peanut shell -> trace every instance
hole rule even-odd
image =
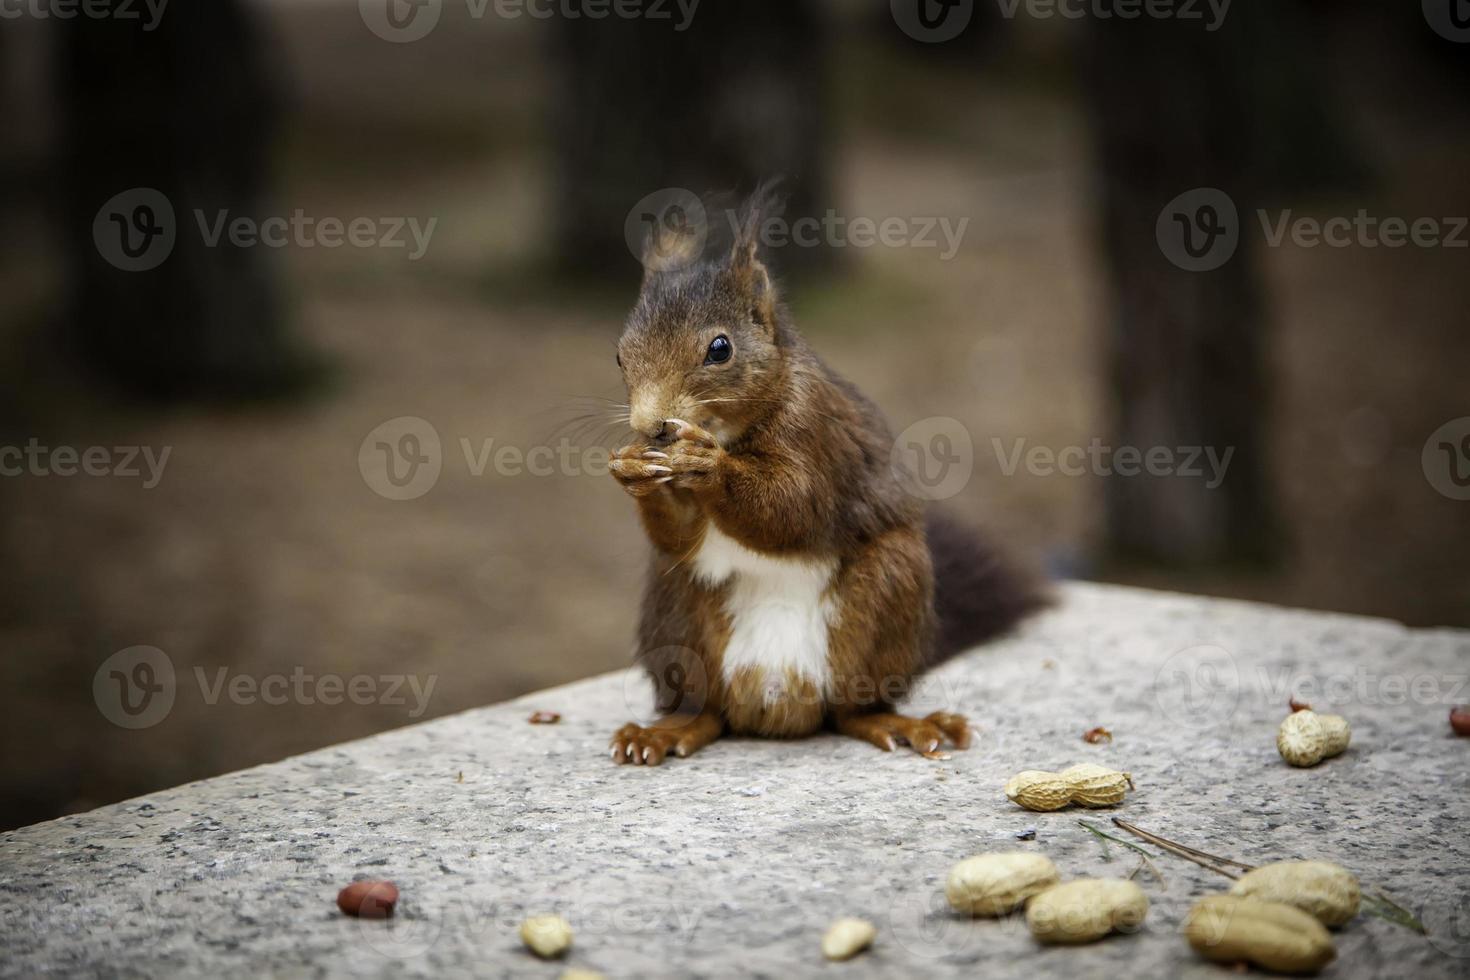
[[[1029,770],[1015,775],[1005,784],[1004,791],[1008,798],[1027,809],[1035,811],[1051,811],[1063,808],[1072,800],[1072,788],[1064,778],[1057,774],[1049,772]]]
[[[1093,763],[1083,763],[1064,769],[1060,775],[1071,789],[1071,801],[1089,807],[1105,807],[1121,803],[1131,783],[1130,774],[1109,769]]]
[[[869,948],[876,936],[876,928],[872,923],[856,918],[842,918],[833,922],[823,937],[821,946],[824,957],[834,961],[846,960]]]
[[[1282,722],[1278,730],[1277,739],[1278,750],[1283,759],[1294,767],[1313,767],[1325,757],[1328,741],[1327,733],[1317,715],[1308,709],[1289,714]]]
[[[1337,928],[1350,920],[1359,912],[1360,888],[1356,877],[1344,868],[1332,863],[1319,861],[1288,861],[1268,864],[1246,873],[1231,888],[1229,894],[1291,905],[1313,916],[1327,926]]]
[[[1054,886],[1036,895],[1026,905],[1026,921],[1034,937],[1041,942],[1057,944],[1093,942],[1116,930],[1133,930],[1141,926],[1148,913],[1149,903],[1142,889],[1131,881],[1112,879],[1084,879]]]
[[[562,955],[572,944],[573,934],[570,925],[558,915],[542,915],[525,919],[520,928],[520,936],[524,944],[540,958],[549,959]]]
[[[1315,973],[1333,959],[1336,953],[1330,934],[1318,920],[1292,905],[1230,895],[1215,895],[1201,899],[1190,912],[1184,924],[1185,935],[1192,948],[1207,959],[1225,963],[1245,962],[1280,973]]]
[[[958,911],[977,916],[999,917],[1022,905],[1032,896],[1059,882],[1056,866],[1045,856],[1027,852],[1005,852],[986,854],[966,859],[953,866],[946,883],[945,892],[950,905]]]
[[[1328,715],[1318,714],[1318,720],[1323,728],[1326,741],[1324,749],[1323,758],[1329,758],[1339,755],[1348,748],[1351,737],[1351,727],[1344,717],[1337,715]]]

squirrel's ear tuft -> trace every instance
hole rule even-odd
[[[729,262],[730,269],[736,281],[750,296],[753,317],[760,323],[773,324],[776,299],[769,272],[759,256],[761,232],[766,222],[782,213],[784,201],[776,191],[779,178],[763,182],[746,201],[740,210]]]

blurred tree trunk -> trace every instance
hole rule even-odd
[[[1219,454],[1233,450],[1224,481],[1212,489],[1205,479],[1174,475],[1110,476],[1105,482],[1108,543],[1114,558],[1176,564],[1268,560],[1278,548],[1277,525],[1268,472],[1266,426],[1269,391],[1265,353],[1267,333],[1253,246],[1257,228],[1252,212],[1258,189],[1252,185],[1252,141],[1260,137],[1252,110],[1250,52],[1243,43],[1243,16],[1236,10],[1214,34],[1195,24],[1155,20],[1096,20],[1090,26],[1084,79],[1091,103],[1101,175],[1101,220],[1107,266],[1115,295],[1108,358],[1114,401],[1114,447],[1209,447]],[[1186,271],[1166,258],[1155,233],[1162,209],[1178,195],[1198,187],[1218,188],[1231,196],[1238,210],[1238,250],[1225,264],[1209,271]]]
[[[787,219],[821,215],[828,206],[825,115],[823,108],[825,34],[810,0],[744,4],[727,2],[701,4],[686,29],[676,31],[676,22],[631,18],[561,18],[558,22],[558,61],[561,74],[555,126],[555,259],[562,271],[591,277],[626,274],[624,223],[635,203],[654,191],[677,186],[702,196],[708,192],[748,192],[764,179],[783,176]],[[777,263],[788,269],[832,262],[830,248],[782,247]]]
[[[233,246],[225,234],[211,247],[196,214],[213,229],[220,212],[260,219],[277,108],[263,39],[251,11],[238,0],[172,4],[150,32],[131,19],[78,17],[58,22],[62,46],[57,60],[64,119],[62,141],[71,339],[77,355],[106,382],[145,399],[257,397],[290,390],[306,378],[309,361],[288,340],[270,248]]]

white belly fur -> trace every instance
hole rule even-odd
[[[731,633],[723,658],[723,675],[727,683],[742,669],[761,668],[770,679],[783,676],[786,668],[812,681],[824,695],[829,691],[828,630],[838,614],[836,602],[825,594],[837,567],[836,560],[818,561],[773,557],[750,550],[710,525],[707,529],[699,551],[691,561],[696,578],[712,586],[730,582],[725,608],[731,619]]]

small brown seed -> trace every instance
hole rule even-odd
[[[573,937],[570,925],[558,915],[542,915],[529,918],[523,922],[520,928],[520,936],[524,944],[540,958],[549,959],[560,956],[571,946]]]
[[[1450,724],[1455,733],[1462,736],[1470,735],[1470,705],[1461,705],[1453,708],[1450,713]]]
[[[1207,959],[1227,963],[1246,962],[1281,973],[1315,973],[1333,959],[1336,953],[1330,934],[1317,919],[1291,905],[1229,895],[1216,895],[1201,899],[1190,912],[1184,924],[1185,936],[1192,947]]]
[[[1004,852],[985,854],[963,860],[953,867],[946,882],[945,892],[950,905],[958,911],[977,916],[999,917],[1022,905],[1032,896],[1059,882],[1056,866],[1045,856],[1028,852]]]
[[[876,938],[876,928],[870,922],[855,918],[842,918],[833,922],[823,937],[821,947],[823,954],[828,960],[839,961],[849,959],[868,948]]]
[[[337,901],[340,910],[347,915],[371,919],[383,919],[391,916],[398,900],[399,892],[395,885],[388,881],[359,880],[339,890]]]

